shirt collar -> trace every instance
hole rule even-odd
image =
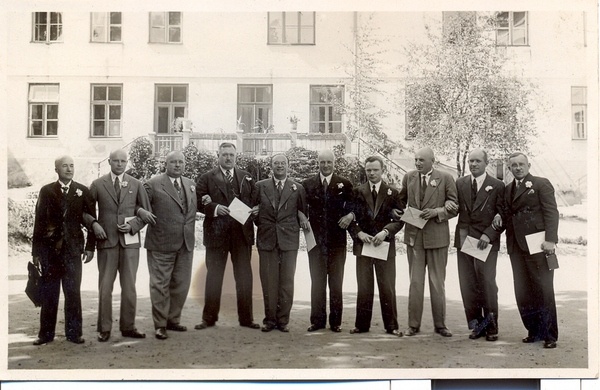
[[[61,189],[66,186],[69,190],[71,185],[72,184],[72,180],[67,183],[68,184],[64,184],[59,180],[57,180],[58,184],[60,185]]]
[[[485,171],[483,174],[478,177],[474,177],[472,174],[471,177],[471,183],[473,179],[474,178],[476,181],[478,190],[482,187],[485,180],[487,176],[487,174]]]
[[[375,190],[379,193],[379,190],[382,183],[381,179],[377,184],[376,182],[376,184],[369,181],[369,188],[372,192],[373,186],[375,186]]]
[[[274,176],[273,179],[276,187],[278,186],[276,185],[280,182],[282,183],[282,187],[284,187],[287,179],[287,177],[283,179],[280,180],[275,178]]]
[[[225,174],[226,176],[226,172],[229,171],[230,171],[230,172],[233,178],[234,172],[234,168],[228,169],[222,168],[224,167],[219,166],[220,169],[224,176]]]
[[[333,173],[327,176],[323,176],[323,174],[321,173],[319,173],[320,177],[320,182],[322,183],[324,179],[327,179],[327,183],[330,184],[331,184],[332,177]]]
[[[115,175],[111,170],[110,174],[111,176],[111,180],[114,185],[115,179],[117,177],[119,177],[119,180],[121,184],[123,181],[124,173],[123,173],[119,175]]]
[[[173,184],[176,182],[174,181],[178,181],[178,185],[179,184],[183,183],[181,182],[181,178],[175,178],[168,176],[170,180],[172,183]]]

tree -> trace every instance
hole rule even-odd
[[[458,176],[464,175],[469,151],[477,147],[485,148],[491,158],[500,158],[515,150],[529,152],[528,139],[537,135],[532,108],[536,86],[521,79],[507,75],[504,69],[506,59],[498,51],[492,36],[495,20],[487,15],[476,19],[473,13],[459,13],[458,17],[445,21],[443,33],[436,33],[427,28],[428,43],[422,44],[411,43],[405,49],[407,56],[405,102],[406,119],[410,138],[414,139],[417,145],[437,145],[437,153],[455,159]]]

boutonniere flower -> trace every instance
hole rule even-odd
[[[530,188],[532,187],[532,183],[531,181],[527,181],[525,184],[526,188]]]
[[[191,185],[193,186],[190,186],[190,191],[193,192],[195,191],[195,186]]]
[[[252,181],[252,177],[249,176],[245,176],[245,180],[249,181],[248,182]]]
[[[76,194],[79,198],[80,197],[82,196],[82,192],[81,189],[77,188],[79,189],[76,189]]]
[[[494,188],[491,186],[487,186],[485,189],[486,192],[488,192],[492,190]]]
[[[437,182],[435,179],[433,180],[431,180],[430,183],[431,187],[436,187],[438,183]]]
[[[392,190],[390,189],[387,190],[387,195],[390,196],[392,195]]]
[[[337,187],[339,188],[337,189],[341,189],[345,186],[344,185],[343,183],[338,183]]]
[[[121,183],[121,187],[126,187],[128,186],[128,182],[126,181],[122,181]]]
[[[296,191],[297,189],[296,185],[294,184],[293,183],[291,187],[293,191]]]

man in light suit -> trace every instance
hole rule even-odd
[[[497,228],[494,219],[499,219],[504,213],[504,185],[502,181],[487,175],[486,170],[488,163],[487,153],[481,149],[475,149],[469,154],[468,161],[471,175],[459,178],[456,183],[458,194],[458,221],[455,233],[455,240],[454,245],[457,249],[457,258],[459,281],[468,327],[472,332],[468,338],[473,339],[485,336],[487,341],[496,341],[498,337],[498,288],[496,282],[496,266],[500,242],[501,228]],[[477,247],[482,250],[491,244],[491,250],[485,262],[464,253],[461,250],[467,236],[478,239]]]
[[[190,287],[193,255],[195,240],[195,225],[197,206],[195,183],[182,175],[185,168],[185,156],[179,151],[172,151],[166,157],[166,173],[154,177],[144,183],[150,202],[150,206],[156,218],[156,224],[148,226],[144,245],[147,250],[150,279],[150,293],[152,304],[152,313],[155,329],[155,338],[162,340],[168,338],[167,330],[183,332],[188,329],[180,323],[182,309]]]
[[[136,276],[139,263],[139,251],[140,245],[138,232],[145,226],[144,220],[136,215],[141,215],[150,221],[154,221],[147,194],[140,181],[124,173],[127,165],[127,153],[121,149],[112,151],[108,161],[112,172],[93,181],[90,187],[91,194],[98,207],[98,220],[91,224],[97,239],[99,280],[99,305],[97,327],[98,341],[105,342],[110,338],[112,325],[112,292],[117,273],[119,273],[121,292],[121,301],[119,327],[123,337],[144,338],[145,334],[138,331],[135,326],[136,304],[137,299],[136,288]],[[126,245],[126,236],[133,238],[137,237],[137,241]]]
[[[235,198],[252,208],[254,206],[256,187],[249,173],[236,167],[236,146],[231,143],[224,143],[219,146],[218,159],[219,166],[199,177],[196,195],[199,211],[205,214],[203,229],[203,241],[206,248],[206,263],[207,271],[205,289],[205,302],[201,323],[195,326],[196,329],[204,329],[214,326],[218,319],[223,279],[228,256],[230,254],[236,283],[238,319],[241,326],[259,330],[260,326],[254,322],[252,304],[252,290],[253,280],[251,264],[251,255],[254,236],[253,218],[249,217],[244,226],[232,218],[228,207]],[[207,195],[212,199],[210,203],[204,204],[201,199]]]
[[[257,203],[260,207],[256,221],[257,228],[257,247],[259,252],[260,276],[263,293],[265,314],[261,331],[269,332],[276,328],[283,332],[289,332],[288,324],[293,301],[294,285],[294,279],[299,241],[300,228],[308,229],[308,221],[305,214],[305,192],[303,186],[287,177],[288,160],[284,154],[279,154],[272,157],[272,164],[273,177],[257,182]]]
[[[55,159],[55,169],[59,180],[41,187],[36,206],[32,245],[32,262],[41,266],[41,298],[40,329],[34,345],[42,345],[54,341],[61,286],[64,294],[65,328],[66,340],[80,345],[86,341],[82,336],[82,312],[80,290],[82,275],[82,262],[87,263],[93,259],[94,254],[95,238],[90,229],[85,240],[82,228],[84,224],[84,214],[88,214],[94,218],[96,214],[91,195],[87,187],[72,180],[74,173],[74,162],[70,156],[63,156]]]
[[[445,337],[451,337],[452,334],[445,324],[446,307],[445,298],[445,281],[448,250],[450,239],[448,220],[456,215],[455,211],[447,210],[445,206],[448,201],[458,203],[455,181],[451,175],[433,168],[435,158],[432,148],[426,147],[417,151],[415,155],[415,170],[408,172],[403,178],[400,196],[403,203],[410,207],[421,210],[420,217],[428,221],[422,229],[409,224],[405,225],[404,242],[406,244],[410,278],[409,299],[409,327],[405,334],[409,336],[416,335],[420,330],[423,307],[425,271],[428,270],[430,292],[435,332]]]
[[[326,308],[327,296],[327,287],[329,283],[329,296],[330,310],[329,321],[330,329],[334,332],[341,332],[343,301],[342,289],[346,254],[347,237],[346,230],[353,218],[352,209],[352,184],[346,179],[334,173],[335,163],[335,154],[329,150],[325,150],[318,153],[319,173],[305,180],[302,184],[306,191],[308,207],[308,217],[317,245],[308,254],[311,279],[311,311],[309,333],[326,327],[327,321],[327,312]]]
[[[554,270],[549,267],[546,256],[553,255],[558,238],[559,214],[552,185],[546,178],[533,176],[529,173],[530,165],[525,154],[518,152],[509,155],[508,163],[515,180],[506,186],[505,195],[507,207],[505,217],[507,247],[513,271],[515,294],[521,318],[529,334],[521,341],[531,343],[544,340],[544,348],[556,348],[558,336],[558,324],[553,284]],[[540,248],[529,248],[525,236],[544,231],[544,240]]]
[[[388,334],[402,337],[403,333],[398,329],[396,295],[395,234],[402,228],[403,222],[392,220],[392,210],[404,208],[397,190],[390,187],[381,179],[384,169],[383,160],[377,156],[370,156],[365,161],[365,170],[368,181],[357,188],[354,193],[354,211],[356,218],[350,225],[349,231],[354,241],[353,252],[356,256],[357,292],[357,301],[355,327],[350,332],[351,334],[364,333],[369,331],[372,316],[374,293],[374,282],[373,269],[376,275],[384,328]],[[364,245],[380,246],[384,241],[390,243],[386,260],[363,255]]]

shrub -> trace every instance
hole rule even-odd
[[[217,156],[215,152],[202,149],[198,149],[195,145],[190,144],[183,149],[182,152],[184,154],[186,163],[185,169],[183,175],[195,181],[203,174],[214,168],[217,164]]]
[[[31,243],[33,235],[33,230],[34,224],[36,199],[30,199],[18,202],[8,198],[8,238],[20,242],[24,242]]]

